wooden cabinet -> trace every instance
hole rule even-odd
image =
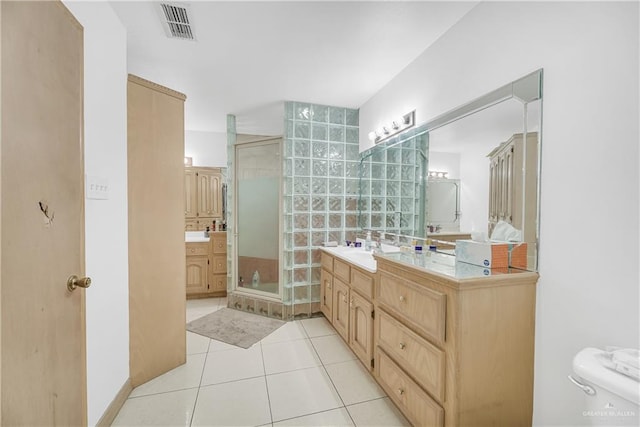
[[[528,133],[525,141],[522,134],[515,134],[507,141],[499,145],[487,156],[490,160],[489,217],[489,232],[490,234],[498,221],[504,221],[523,231],[524,241],[532,242],[536,241],[537,195],[538,133]]]
[[[367,272],[343,260],[323,252],[321,262],[321,308],[322,312],[368,370],[372,368],[373,352],[373,325],[374,307],[372,302],[373,294],[374,273]]]
[[[192,231],[205,230],[207,226],[212,226],[214,220],[220,220],[223,218],[222,185],[222,174],[220,168],[186,167],[184,171],[184,204],[185,226],[185,231]]]
[[[211,232],[209,242],[186,243],[186,290],[187,298],[198,298],[218,296],[226,296],[227,283],[226,266],[227,261],[226,252],[226,232]]]
[[[535,306],[535,286],[538,276],[535,272],[523,272],[486,277],[457,279],[383,257],[377,257],[378,275],[374,291],[375,323],[374,347],[375,361],[374,377],[413,425],[455,426],[462,425],[530,425],[532,421]]]

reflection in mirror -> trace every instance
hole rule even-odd
[[[280,282],[279,278],[280,266],[280,233],[279,229],[280,219],[279,209],[281,173],[281,139],[239,144],[235,146],[236,174],[236,188],[237,238],[236,242],[237,258],[237,289],[252,293],[266,293],[273,295],[280,295]]]
[[[389,176],[382,173],[386,165],[376,162],[376,172],[368,174],[366,161],[361,171],[365,179],[369,176],[372,184],[370,189],[366,181],[361,184],[363,205],[361,223],[362,227],[392,233],[398,233],[406,237],[405,242],[417,236],[440,240],[456,240],[480,233],[498,240],[519,240],[527,245],[527,263],[519,267],[537,271],[539,199],[539,160],[542,98],[541,93],[542,69],[533,73],[434,119],[411,131],[400,135],[382,146],[376,146],[362,153],[363,159],[381,159],[391,144],[395,150],[401,150],[414,144],[414,137],[419,134],[425,148],[424,160],[414,165],[414,172],[420,170],[423,174],[422,179],[415,177],[412,210],[408,204],[401,206],[400,218],[412,218],[413,222],[405,221],[399,229],[394,222],[389,220],[389,212],[384,212],[386,221],[373,220],[378,206],[386,206],[389,193],[373,187],[373,180],[382,179],[386,187]],[[426,210],[419,205],[422,195],[419,190],[428,172],[441,172],[439,179],[429,179],[426,183]],[[377,202],[368,204],[369,198]],[[445,171],[447,178],[441,178]]]

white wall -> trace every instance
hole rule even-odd
[[[185,130],[185,156],[193,158],[193,166],[208,167],[227,167],[227,137],[226,133],[220,132],[210,132]]]
[[[540,260],[537,302],[534,403],[534,425],[585,425],[589,421],[583,415],[583,393],[568,382],[573,356],[583,347],[613,345],[638,348],[640,331],[638,270],[639,202],[639,60],[638,3],[586,2],[483,2],[470,11],[463,19],[360,109],[361,150],[369,147],[365,131],[395,114],[417,108],[418,124],[539,68],[544,68]]]
[[[85,76],[84,88],[85,96],[85,170],[86,174],[108,178],[109,200],[85,200],[85,234],[86,273],[92,278],[92,284],[86,293],[87,377],[88,423],[94,426],[129,377],[128,251],[127,226],[127,119],[126,87],[127,75],[126,52],[126,32],[108,2],[64,2],[84,28]]]

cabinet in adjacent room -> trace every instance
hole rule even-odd
[[[220,220],[223,218],[222,183],[222,174],[220,168],[193,167],[186,167],[184,174],[184,197],[185,231],[192,231],[204,230],[208,226],[212,226],[213,220]]]
[[[210,242],[186,242],[186,292],[187,298],[221,297],[226,296],[227,282],[227,249],[226,232],[210,232]]]

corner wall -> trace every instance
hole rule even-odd
[[[127,224],[127,169],[126,32],[108,2],[64,1],[67,7],[84,27],[85,82],[84,91],[85,174],[108,178],[109,200],[85,200],[85,243],[86,273],[92,280],[92,286],[86,291],[87,380],[88,424],[95,425],[129,378],[128,251]]]
[[[206,167],[221,167],[225,168],[227,165],[227,137],[226,133],[218,132],[210,132],[185,130],[185,156],[192,157],[193,161],[193,166]]]
[[[470,12],[360,109],[361,150],[368,148],[367,131],[386,119],[416,108],[418,124],[540,68],[544,68],[540,249],[537,297],[536,337],[533,424],[541,426],[589,424],[584,412],[583,393],[568,381],[574,355],[585,347],[603,347],[609,345],[638,348],[640,332],[638,271],[639,201],[639,4],[635,2],[482,2]]]

